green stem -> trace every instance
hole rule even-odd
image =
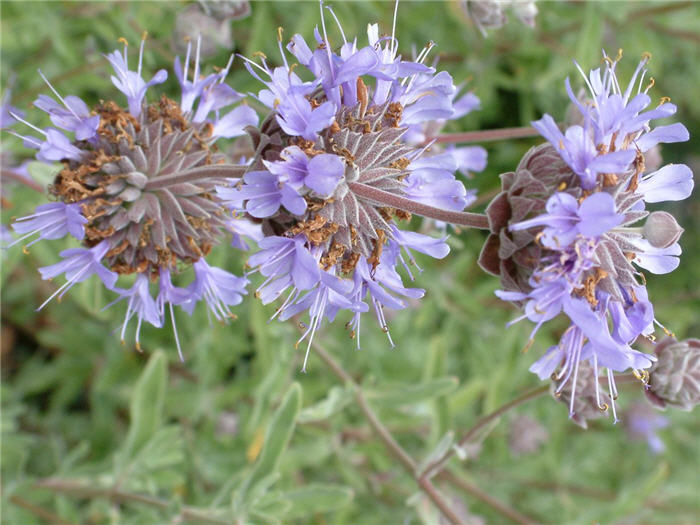
[[[423,476],[428,477],[442,470],[447,462],[455,452],[455,447],[463,447],[468,443],[485,427],[490,423],[505,413],[512,409],[533,399],[535,399],[545,394],[549,391],[549,385],[544,385],[528,391],[500,407],[494,411],[480,418],[476,422],[464,435],[459,442],[425,468]]]
[[[415,479],[421,489],[449,521],[452,525],[459,525],[465,522],[449,507],[439,492],[429,479],[417,475],[417,464],[396,440],[388,429],[380,420],[368,403],[360,387],[346,371],[317,343],[312,343],[315,352],[339,379],[347,384],[352,386],[357,404],[372,428],[388,449],[402,465],[407,472]]]
[[[119,502],[134,502],[154,507],[164,511],[172,508],[168,501],[142,494],[126,492],[115,488],[102,488],[86,485],[82,483],[56,478],[47,478],[36,482],[34,486],[39,489],[87,498],[104,498]],[[179,517],[183,519],[206,524],[221,525],[230,525],[231,521],[210,516],[190,507],[184,506],[181,510]]]

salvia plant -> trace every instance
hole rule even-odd
[[[469,228],[486,231],[478,265],[501,280],[495,296],[521,310],[509,324],[527,320],[533,325],[523,348],[538,354],[529,368],[566,407],[572,420],[585,428],[589,420],[608,415],[617,423],[620,382],[637,381],[653,407],[691,409],[700,401],[700,343],[695,339],[677,340],[663,311],[655,311],[647,285],[647,274],[668,274],[680,266],[682,228],[671,211],[656,211],[648,205],[686,200],[694,190],[691,167],[659,162],[659,145],[689,141],[687,127],[672,120],[677,105],[655,93],[648,52],[642,55],[631,76],[618,72],[625,59],[602,52],[600,64],[587,72],[574,61],[580,79],[562,84],[570,105],[530,123],[543,142],[531,148],[512,170],[500,175],[500,188],[482,213],[465,211],[477,202],[476,190],[468,189],[471,174],[486,169],[486,150],[478,146],[445,146],[440,131],[480,107],[479,98],[451,76],[434,55],[434,42],[402,55],[395,15],[387,34],[375,22],[361,35],[348,35],[332,8],[321,1],[319,23],[312,35],[273,33],[279,56],[231,54],[228,62],[215,66],[202,63],[201,37],[187,41],[185,57],[176,57],[170,70],[149,71],[144,64],[146,33],[134,50],[123,38],[118,49],[103,56],[112,70],[112,89],[91,107],[78,96],[62,92],[39,70],[46,89],[33,103],[53,124],[41,129],[32,113],[10,106],[10,90],[4,93],[0,124],[35,152],[37,161],[56,167],[44,201],[30,214],[13,219],[14,240],[27,253],[37,243],[72,237],[74,247],[60,251],[60,261],[38,269],[42,279],[55,282],[55,291],[36,305],[38,311],[86,279],[98,280],[111,296],[104,308],[124,303],[125,313],[118,331],[123,343],[131,323],[137,350],[143,324],[171,328],[173,345],[184,362],[190,344],[177,335],[176,318],[203,308],[211,320],[229,322],[244,302],[272,304],[268,321],[294,322],[304,354],[302,372],[313,349],[356,394],[363,414],[449,522],[462,523],[430,483],[453,454],[465,455],[491,421],[487,416],[458,444],[447,438],[422,465],[415,465],[377,419],[352,378],[316,343],[323,324],[344,324],[347,340],[342,345],[362,348],[362,334],[369,329],[385,332],[388,346],[394,346],[389,324],[394,311],[419,306],[432,284],[421,276],[420,257],[443,259],[460,243],[450,240]],[[642,404],[621,415],[632,439],[645,439],[653,453],[663,453],[664,444],[655,432],[669,423]],[[514,422],[510,439],[514,455],[531,454],[550,438],[547,429],[525,415]],[[274,462],[264,450],[258,464],[237,487],[233,503],[250,512],[250,495],[271,480]],[[283,421],[300,410],[299,388],[294,386],[283,400],[265,440],[285,447],[293,427]],[[498,3],[468,2],[464,7],[480,29],[500,27],[505,21]],[[246,71],[258,88],[247,93],[230,81],[232,68]],[[535,335],[549,324],[557,334],[557,343],[541,352]],[[245,268],[237,275],[211,261],[213,250]],[[530,26],[538,9],[513,3]],[[227,2],[201,2],[206,13],[229,7]],[[179,85],[179,96],[171,98],[168,82]],[[248,147],[233,153],[230,138]],[[367,315],[377,325],[369,328],[362,321]],[[497,137],[516,136],[504,129]]]

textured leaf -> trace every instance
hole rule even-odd
[[[454,391],[459,383],[456,377],[445,377],[417,384],[400,384],[390,387],[379,389],[368,389],[365,391],[368,398],[375,402],[391,405],[398,405],[411,404],[436,398],[450,393]]]
[[[152,355],[134,387],[130,403],[130,424],[128,433],[124,444],[123,451],[125,457],[130,457],[147,441],[152,437],[160,426],[163,415],[163,409],[165,397],[167,378],[167,359],[163,351],[156,351]]]

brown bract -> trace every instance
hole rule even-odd
[[[500,276],[504,290],[527,291],[531,289],[528,280],[538,264],[542,254],[542,249],[536,241],[536,232],[529,230],[512,232],[507,229],[509,225],[544,212],[547,200],[555,191],[567,191],[579,197],[577,177],[550,144],[543,144],[530,150],[523,158],[515,171],[501,175],[502,191],[492,200],[486,211],[489,219],[490,233],[482,249],[479,260],[480,266],[487,272]]]

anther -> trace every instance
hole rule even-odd
[[[661,105],[666,103],[671,102],[671,98],[667,96],[661,96],[659,104]]]
[[[120,43],[122,43],[126,46],[128,46],[129,45],[127,39],[123,37],[120,37],[116,40]]]
[[[609,409],[609,405],[606,403],[604,403],[598,406],[598,407],[601,412],[605,412]]]
[[[644,91],[645,93],[649,91],[655,85],[655,81],[654,77],[650,77],[649,81],[649,85],[646,87]]]
[[[529,339],[528,341],[521,351],[521,353],[525,353],[531,348],[534,343],[534,339]]]
[[[278,39],[279,42],[282,42],[283,38],[283,27],[279,26],[277,29]]]
[[[147,39],[148,33],[146,30],[144,30],[141,37],[141,40],[144,41]]]
[[[623,49],[619,47],[615,61],[617,62],[620,61],[623,55]]]
[[[650,52],[646,51],[642,53],[641,58],[648,61],[651,60],[652,56],[652,55]]]

